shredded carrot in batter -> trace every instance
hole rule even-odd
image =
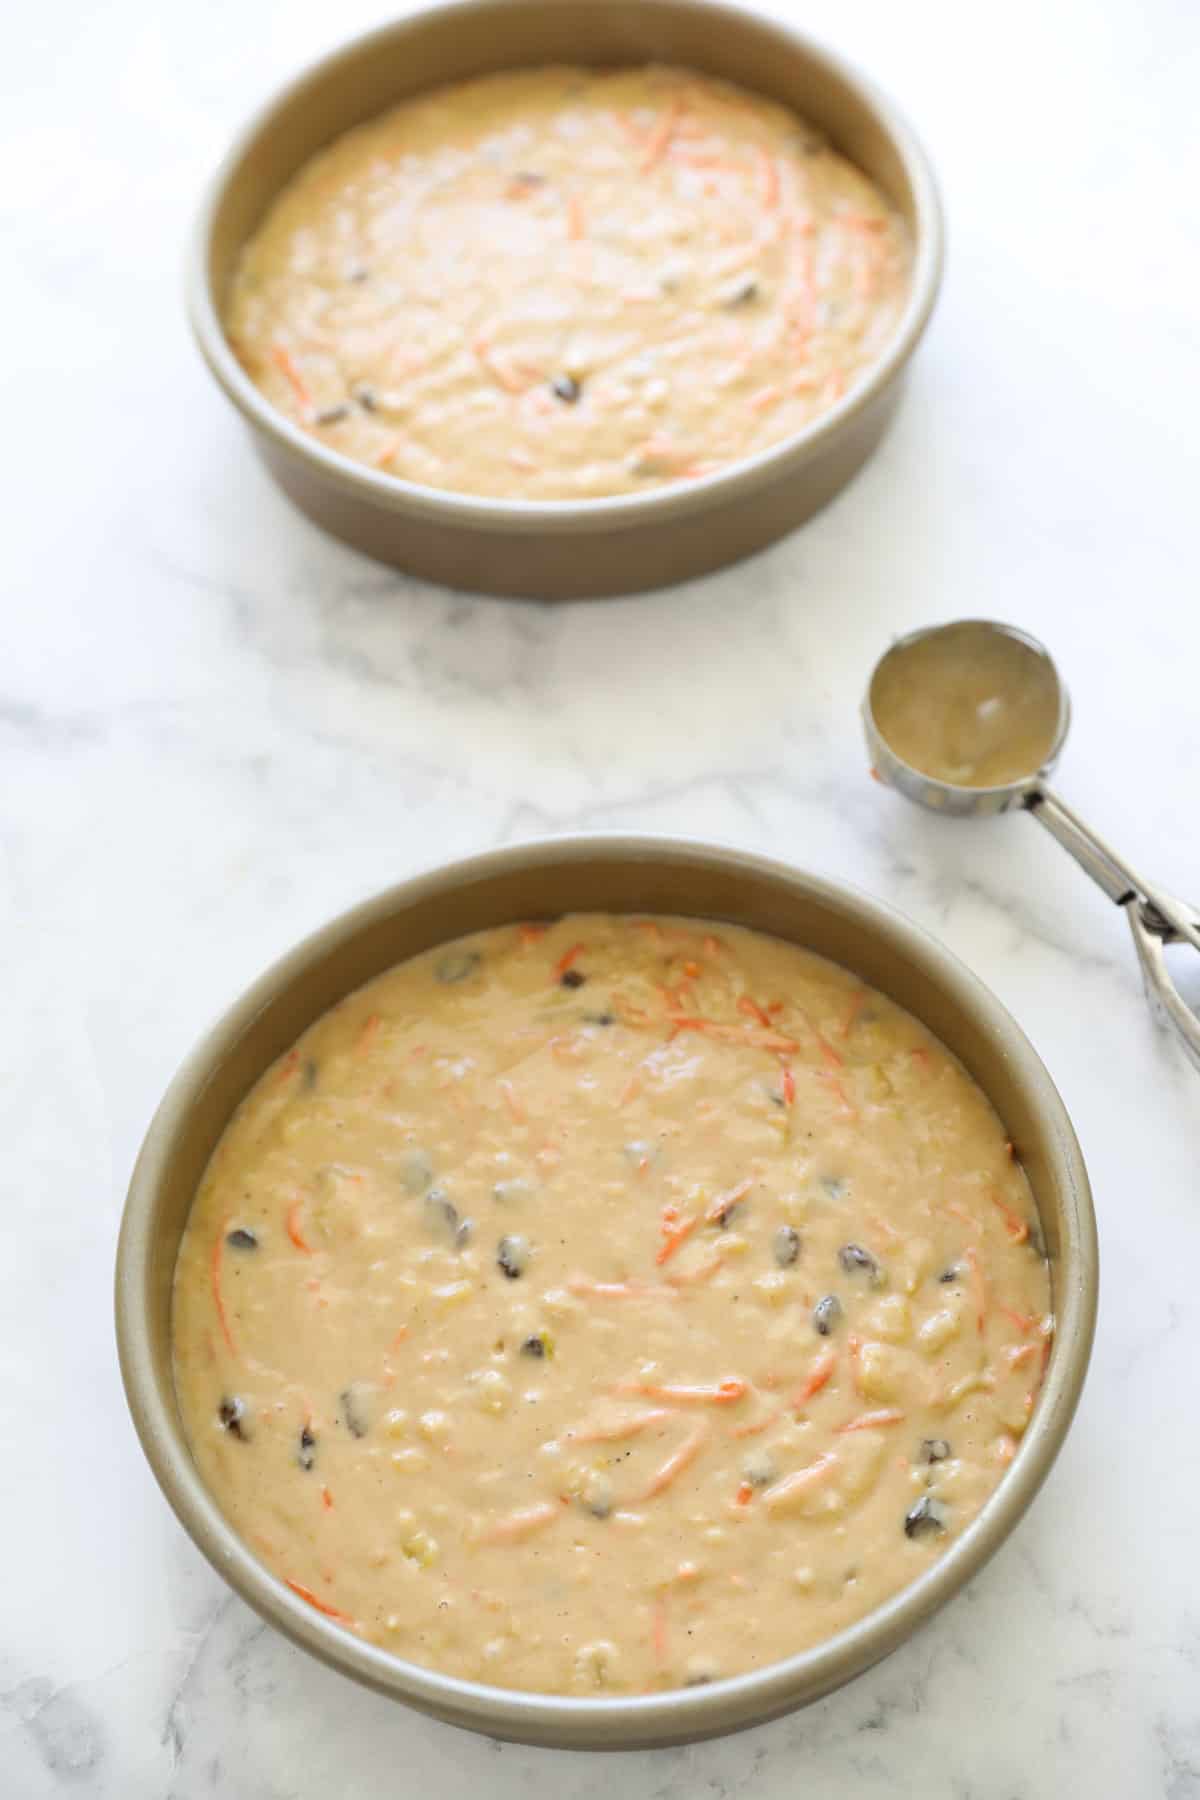
[[[303,1201],[297,1198],[288,1209],[285,1221],[287,1234],[292,1243],[305,1254],[312,1255],[312,1248],[304,1238],[300,1224],[300,1217]]]
[[[674,1404],[729,1404],[740,1400],[749,1390],[749,1383],[733,1377],[724,1379],[715,1385],[699,1384],[659,1384],[640,1382],[619,1383],[615,1391],[622,1393],[636,1393],[652,1399],[668,1401]]]
[[[515,1123],[522,1124],[527,1123],[528,1115],[524,1105],[510,1081],[501,1078],[497,1083],[510,1114]]]
[[[839,1026],[838,1033],[839,1037],[844,1040],[849,1036],[856,1023],[866,1001],[867,995],[867,989],[859,989],[852,995],[845,1014]]]
[[[863,1389],[861,1383],[861,1371],[859,1359],[859,1354],[861,1347],[861,1340],[856,1334],[850,1333],[847,1338],[847,1347],[851,1365],[852,1380],[856,1392],[863,1396]]]
[[[655,1256],[655,1262],[659,1265],[665,1264],[687,1240],[700,1222],[699,1214],[680,1219],[675,1208],[665,1208],[662,1227],[663,1240]],[[667,1219],[670,1213],[675,1213],[674,1219]]]
[[[785,1506],[792,1497],[816,1485],[833,1472],[837,1465],[837,1458],[832,1452],[825,1452],[808,1465],[769,1487],[764,1496],[764,1503],[770,1512]]]
[[[285,1585],[299,1597],[323,1615],[348,1626],[354,1626],[355,1622],[351,1617],[330,1604],[323,1601],[308,1588],[291,1578],[285,1578]]]
[[[732,1428],[731,1436],[738,1439],[759,1435],[770,1427],[780,1416],[780,1409],[775,1409],[758,1421]]]
[[[516,1542],[521,1540],[547,1525],[558,1516],[558,1510],[552,1502],[544,1502],[516,1512],[496,1522],[484,1532],[481,1542],[498,1544]]]
[[[212,1293],[221,1331],[231,1355],[237,1356],[238,1352],[230,1328],[221,1292],[221,1267],[227,1222],[218,1231],[213,1247],[210,1266]]]
[[[652,1641],[656,1660],[661,1664],[666,1663],[668,1651],[667,1624],[665,1598],[660,1594],[655,1597],[652,1612]]]
[[[893,1408],[884,1408],[863,1414],[837,1427],[839,1434],[848,1434],[863,1430],[868,1430],[886,1427],[902,1422],[906,1416],[903,1411]]]
[[[585,943],[579,942],[570,947],[559,959],[552,969],[553,978],[558,981],[573,965],[586,948]]]
[[[595,1282],[581,1276],[572,1276],[567,1283],[569,1291],[580,1296],[602,1299],[614,1299],[679,1298],[673,1288],[665,1283],[644,1284],[627,1281],[621,1282]]]
[[[757,1031],[732,1024],[725,1024],[703,1017],[673,1014],[667,1015],[672,1025],[679,1031],[695,1030],[721,1040],[748,1047],[774,1052],[791,1052],[800,1048],[797,1040],[772,1031]]]
[[[706,1224],[721,1223],[734,1206],[750,1192],[754,1185],[753,1178],[747,1178],[740,1183],[718,1195],[706,1211],[705,1218]]]
[[[661,1423],[674,1416],[671,1408],[655,1408],[614,1421],[610,1424],[564,1434],[581,1443],[620,1442],[640,1434],[654,1425]]]
[[[838,1100],[843,1110],[843,1116],[849,1120],[857,1121],[860,1116],[857,1109],[849,1099],[843,1082],[826,1071],[817,1071],[826,1081]]]
[[[500,387],[510,394],[520,393],[525,385],[523,381],[510,370],[496,360],[486,339],[479,337],[472,342],[472,351],[483,368]]]
[[[667,1276],[667,1282],[671,1288],[684,1288],[698,1285],[708,1280],[720,1270],[725,1260],[724,1256],[719,1252],[706,1260],[685,1271],[676,1271]]]
[[[826,1385],[832,1377],[837,1361],[837,1352],[831,1347],[821,1352],[814,1360],[807,1377],[795,1396],[792,1403],[794,1407],[802,1406]]]
[[[769,209],[775,209],[779,204],[781,188],[779,167],[776,159],[764,150],[759,150],[760,185],[763,204]]]
[[[1015,1245],[1029,1240],[1029,1224],[1009,1207],[999,1195],[993,1190],[990,1197],[1003,1216],[1006,1234]]]
[[[271,356],[276,366],[287,380],[299,405],[305,414],[311,413],[313,406],[312,396],[296,363],[287,348],[281,344],[275,344],[271,350]]]
[[[972,1290],[975,1298],[977,1322],[977,1329],[980,1334],[984,1332],[988,1306],[987,1286],[978,1254],[972,1245],[963,1252],[970,1271]]]
[[[673,137],[683,109],[682,100],[676,97],[648,138],[640,167],[640,173],[644,175],[657,164],[666,153]]]
[[[654,1498],[672,1484],[698,1457],[707,1441],[708,1427],[702,1421],[655,1473],[640,1497],[643,1501]]]

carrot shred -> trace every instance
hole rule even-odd
[[[378,1014],[372,1013],[365,1022],[360,1032],[354,1048],[353,1054],[357,1057],[362,1057],[368,1054],[370,1049],[378,1035],[381,1025],[381,1020]]]
[[[839,1434],[847,1434],[863,1430],[875,1429],[889,1426],[902,1422],[906,1416],[904,1412],[895,1408],[884,1408],[860,1415],[836,1428]]]
[[[525,385],[517,375],[496,360],[486,339],[479,337],[474,340],[471,347],[474,354],[486,373],[505,391],[511,394],[520,393]]]
[[[654,1498],[672,1484],[696,1459],[702,1451],[708,1436],[708,1426],[701,1421],[693,1431],[665,1461],[654,1474],[640,1496],[644,1500]]]
[[[864,1391],[861,1384],[861,1373],[859,1359],[859,1354],[861,1347],[861,1339],[854,1333],[848,1335],[847,1346],[851,1364],[852,1381],[856,1392],[863,1396]]]
[[[670,1013],[667,1019],[678,1030],[692,1030],[706,1033],[718,1039],[746,1047],[774,1052],[795,1051],[800,1047],[797,1040],[774,1031],[756,1031],[731,1024],[724,1024],[706,1017]]]
[[[975,1298],[977,1321],[977,1329],[980,1334],[984,1333],[988,1307],[988,1299],[986,1282],[977,1252],[972,1245],[963,1252],[970,1271],[972,1290]]]
[[[291,1578],[285,1578],[285,1585],[299,1597],[323,1615],[343,1624],[353,1626],[355,1622],[351,1617],[330,1604],[323,1601],[308,1588]]]
[[[280,1066],[275,1079],[277,1086],[283,1086],[295,1072],[299,1063],[299,1050],[293,1049],[284,1059]]]
[[[837,1458],[832,1452],[825,1452],[817,1457],[814,1462],[795,1472],[768,1488],[764,1496],[764,1503],[769,1512],[784,1508],[793,1496],[815,1485],[837,1466]]]
[[[1030,1234],[1028,1223],[1006,1204],[1000,1196],[993,1190],[990,1197],[1003,1216],[1006,1233],[1012,1243],[1019,1244],[1028,1240]]]
[[[1038,1322],[1035,1315],[1021,1313],[1003,1306],[997,1306],[996,1310],[1003,1316],[1010,1320],[1021,1332],[1027,1333],[1033,1330]]]
[[[549,928],[547,924],[535,922],[522,922],[518,928],[519,938],[523,947],[528,947],[545,935]]]
[[[1011,1346],[1005,1350],[1004,1355],[1007,1362],[1014,1369],[1024,1365],[1039,1354],[1040,1346],[1033,1341],[1019,1346]]]
[[[303,1202],[298,1198],[288,1208],[285,1220],[287,1234],[292,1243],[305,1254],[309,1255],[313,1254],[311,1245],[304,1238],[299,1221]]]
[[[558,1516],[558,1511],[552,1502],[543,1502],[518,1511],[496,1522],[484,1533],[481,1542],[497,1544],[520,1541],[549,1523]]]
[[[402,438],[396,433],[384,441],[371,456],[371,463],[376,467],[384,467],[392,460],[401,446]]]
[[[665,1215],[670,1209],[664,1209],[663,1240],[655,1255],[655,1263],[660,1266],[666,1263],[688,1239],[700,1222],[700,1215],[695,1215],[668,1223]]]
[[[794,1105],[796,1097],[796,1085],[794,1075],[790,1065],[784,1064],[782,1072],[782,1091],[784,1104],[789,1107]]]
[[[225,1237],[226,1225],[222,1225],[214,1242],[210,1265],[211,1283],[214,1302],[220,1328],[230,1354],[236,1357],[238,1352],[228,1321],[221,1290],[221,1267]]]
[[[841,1080],[826,1071],[818,1071],[826,1081],[838,1100],[843,1110],[843,1116],[848,1120],[857,1121],[859,1117],[858,1111],[847,1095],[844,1084]]]
[[[961,1206],[953,1202],[947,1202],[945,1210],[970,1227],[977,1235],[981,1234],[982,1228],[978,1220]]]
[[[673,1414],[671,1408],[655,1408],[605,1425],[566,1434],[576,1443],[596,1443],[621,1442],[630,1437],[640,1435],[643,1431],[670,1418]]]
[[[323,1507],[328,1510],[332,1510],[334,1506],[334,1502],[330,1491],[327,1486],[323,1486],[321,1490],[321,1495]]]
[[[616,1391],[622,1393],[635,1393],[651,1399],[665,1401],[675,1404],[730,1404],[742,1399],[749,1390],[749,1383],[739,1378],[731,1377],[714,1384],[660,1384],[636,1382],[618,1384]]]
[[[510,1081],[501,1078],[497,1083],[513,1121],[520,1124],[528,1123],[528,1116],[525,1107]]]
[[[751,1191],[754,1185],[753,1178],[747,1178],[740,1183],[718,1195],[714,1200],[705,1213],[705,1222],[709,1224],[720,1224],[732,1208]]]
[[[821,1352],[815,1359],[805,1380],[791,1402],[794,1407],[802,1406],[826,1385],[832,1376],[837,1363],[837,1352],[831,1347]]]
[[[275,344],[271,350],[271,358],[290,385],[298,404],[307,415],[313,411],[313,402],[311,394],[295,361],[286,347],[281,344]]]
[[[655,1597],[652,1612],[652,1642],[656,1660],[661,1664],[666,1662],[668,1650],[666,1609],[664,1597],[660,1594]]]
[[[770,1427],[781,1415],[778,1408],[757,1421],[736,1427],[732,1430],[731,1434],[736,1440],[759,1435]]]
[[[581,1276],[572,1276],[567,1282],[568,1291],[580,1296],[601,1299],[640,1299],[662,1297],[677,1299],[678,1295],[673,1287],[667,1283],[646,1284],[631,1282],[595,1282]]]
[[[718,1272],[726,1259],[719,1253],[685,1271],[676,1271],[667,1276],[666,1281],[671,1291],[702,1284]]]
[[[763,205],[769,209],[774,209],[779,205],[781,187],[779,167],[776,159],[765,150],[760,150],[759,154],[760,182]]]
[[[742,1481],[736,1491],[734,1504],[740,1507],[746,1507],[753,1498],[754,1490],[752,1484],[747,1481]]]
[[[738,997],[737,1010],[753,1018],[767,1030],[772,1029],[772,1022],[766,1011],[749,996],[744,994]]]
[[[855,1025],[867,999],[867,990],[863,988],[855,991],[852,996],[838,1028],[838,1035],[843,1041],[848,1038]]]
[[[666,155],[683,110],[683,102],[677,96],[647,139],[639,171],[644,176]]]
[[[585,951],[586,946],[582,941],[570,947],[559,959],[552,969],[553,978],[557,981],[569,970],[578,958]]]

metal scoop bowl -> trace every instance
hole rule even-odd
[[[1174,1027],[1193,1062],[1200,1069],[1200,1021],[1171,979],[1164,952],[1166,945],[1184,943],[1200,952],[1200,911],[1146,880],[1046,784],[1062,750],[1070,722],[1069,695],[1046,648],[1027,633],[994,621],[968,620],[916,631],[896,641],[875,666],[863,703],[864,728],[876,778],[926,809],[955,818],[987,816],[1018,808],[1031,813],[1126,914],[1152,1006]]]

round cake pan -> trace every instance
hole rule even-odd
[[[754,1724],[817,1699],[888,1655],[976,1572],[1019,1521],[1049,1470],[1069,1427],[1085,1377],[1093,1334],[1099,1280],[1095,1226],[1087,1175],[1072,1127],[1045,1068],[1008,1013],[958,961],[898,914],[847,888],[735,851],[660,838],[582,838],[526,844],[446,867],[391,889],[326,926],[279,961],[215,1025],[177,1074],[150,1127],[129,1190],[117,1258],[116,1311],[121,1367],[133,1420],[154,1473],[180,1521],[209,1561],[247,1602],[292,1640],[343,1673],[441,1719],[501,1738],[558,1747],[640,1748],[694,1740]],[[173,1382],[170,1338],[173,1270],[188,1213],[205,1164],[239,1103],[270,1064],[329,1006],[390,966],[441,941],[506,923],[583,909],[712,917],[775,934],[837,961],[911,1011],[951,1048],[990,1097],[1028,1172],[1051,1265],[1056,1331],[1045,1380],[1013,1463],[978,1516],[923,1576],[856,1625],[812,1649],[760,1670],[706,1686],[632,1698],[582,1699],[510,1691],[443,1676],[366,1643],[316,1613],[269,1572],[230,1526],[202,1482],[187,1446]]]
[[[810,516],[850,479],[879,441],[899,397],[901,376],[928,320],[939,286],[942,255],[939,205],[929,164],[910,130],[877,91],[838,59],[796,32],[741,9],[700,0],[460,0],[401,20],[352,42],[317,63],[268,103],[243,132],[215,178],[196,227],[189,265],[189,306],[197,341],[212,373],[247,422],[270,471],[290,498],[316,523],[371,556],[458,589],[549,599],[610,595],[666,585],[710,571],[766,545]],[[241,368],[224,334],[222,315],[239,254],[284,185],[313,154],[347,130],[423,89],[491,72],[552,62],[626,66],[651,61],[686,65],[723,77],[787,104],[824,130],[835,145],[877,182],[906,220],[914,252],[910,297],[895,334],[871,369],[834,408],[797,435],[704,478],[631,496],[536,503],[462,495],[407,482],[355,463],[302,431],[268,401]]]

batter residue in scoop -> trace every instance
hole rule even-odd
[[[968,621],[940,628],[896,646],[882,661],[871,683],[870,708],[877,728],[892,751],[912,768],[944,783],[972,789],[998,788],[1035,774],[1050,758],[1060,730],[1060,693],[1055,672],[1045,656],[1021,640],[986,623]]]
[[[252,378],[281,410],[348,457],[415,482],[482,495],[572,499],[626,493],[703,474],[788,437],[834,404],[889,339],[907,297],[909,257],[902,223],[873,184],[783,106],[689,71],[650,67],[611,72],[553,67],[492,76],[424,95],[349,133],[300,169],[244,252],[228,307],[228,335]]]
[[[1033,1408],[1051,1339],[1048,1279],[1028,1184],[987,1101],[953,1057],[912,1018],[841,969],[772,938],[696,921],[583,916],[491,931],[392,969],[319,1020],[252,1090],[214,1152],[177,1261],[173,1327],[177,1388],[196,1463],[228,1517],[283,1582],[348,1629],[428,1667],[513,1688],[588,1695],[662,1689],[757,1668],[835,1634],[914,1578],[965,1528],[1002,1476]]]

